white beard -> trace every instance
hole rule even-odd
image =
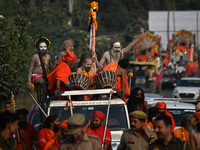
[[[111,50],[111,57],[110,55],[111,59],[111,63],[112,61],[113,59],[113,61],[118,63],[119,59],[120,61],[121,55],[121,51],[117,52],[116,52],[113,50]]]

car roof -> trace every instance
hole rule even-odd
[[[155,106],[157,102],[165,102],[167,106],[167,109],[194,109],[195,111],[195,105],[190,103],[185,103],[181,102],[181,101],[180,99],[176,99],[172,98],[172,99],[169,98],[168,100],[165,98],[161,99],[151,99],[146,102],[150,105],[152,106],[150,107],[154,107]]]
[[[85,106],[92,105],[90,106],[97,105],[108,105],[109,101],[110,100],[91,100],[89,101],[72,101],[74,107],[75,106]],[[56,101],[51,101],[49,105],[49,107],[64,107],[66,104],[67,100],[54,100]],[[110,102],[111,105],[123,105],[127,104],[121,99],[117,98],[116,99],[112,99]]]
[[[157,93],[144,93],[145,98],[162,98],[162,95]]]
[[[186,78],[181,78],[181,80],[200,80],[200,78],[196,77],[184,77]]]

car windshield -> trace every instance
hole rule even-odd
[[[178,86],[191,87],[200,87],[200,80],[182,80],[180,81]]]
[[[123,105],[111,105],[110,110],[108,121],[108,127],[111,131],[115,130],[123,130],[128,128],[126,115],[125,110]],[[86,117],[85,123],[84,125],[86,125],[90,119],[91,121],[93,117],[93,113],[98,110],[103,112],[106,116],[107,110],[107,105],[101,105],[99,106],[95,105],[93,106],[75,106],[73,109],[73,113],[80,113]],[[59,118],[60,122],[64,120],[69,118],[70,114],[70,110],[69,109],[65,110],[64,107],[52,107],[50,110],[50,114],[56,114]],[[105,120],[104,123],[105,125]]]
[[[184,115],[189,114],[194,115],[195,111],[194,109],[168,109],[168,112],[171,113],[174,119],[176,126],[181,126],[181,122]]]

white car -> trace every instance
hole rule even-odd
[[[181,126],[182,117],[186,114],[192,114],[192,116],[195,112],[195,106],[194,104],[186,103],[182,102],[181,99],[169,98],[162,98],[158,99],[150,99],[146,102],[148,103],[150,107],[154,107],[155,106],[157,102],[164,102],[166,103],[168,112],[171,113],[174,119],[176,127],[175,126],[175,130],[176,128],[180,128]]]
[[[181,98],[183,102],[190,102],[195,103],[199,101],[200,95],[200,78],[194,77],[189,77],[185,78],[182,78],[179,83],[177,87],[174,89],[173,93],[173,97],[176,98]]]
[[[62,100],[51,101],[48,107],[47,115],[54,114],[56,114],[59,118],[60,122],[70,117],[72,112],[75,113],[80,113],[85,116],[85,126],[88,122],[88,121],[93,119],[93,113],[98,110],[101,111],[107,116],[107,112],[109,103],[109,100],[105,99],[101,100],[79,101],[72,101],[73,105],[73,109],[67,108],[69,109],[64,108],[66,104],[67,100]],[[124,130],[126,130],[130,128],[129,117],[127,108],[126,104],[122,99],[118,98],[115,98],[110,101],[110,105],[108,121],[108,128],[110,129],[112,138],[112,150],[116,150],[120,142],[123,131]],[[65,95],[81,95],[94,94],[96,93],[101,94],[102,91],[108,91],[108,94],[110,89],[105,89],[101,90],[92,90],[72,91],[67,91],[62,94]]]

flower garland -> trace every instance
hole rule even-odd
[[[38,37],[38,38],[35,43],[37,46],[37,42],[41,39],[43,38],[44,39],[49,43],[48,48],[50,47],[51,43],[48,38],[44,37],[45,36],[42,36]]]
[[[27,86],[32,86],[32,88],[34,88],[34,84],[29,82],[27,82]]]
[[[128,76],[133,77],[133,73],[131,72],[129,72]]]
[[[81,67],[83,71],[83,74],[88,76],[90,78],[93,76],[91,70],[88,72],[85,71],[83,67],[84,66]]]
[[[12,94],[10,100],[11,98],[11,105],[14,107],[16,107],[15,99],[13,98],[15,98],[14,95],[15,94]]]
[[[47,63],[47,76],[50,72],[49,67],[49,59],[47,55],[45,55],[45,56]]]
[[[95,25],[95,30],[97,30],[97,21],[96,21],[93,11],[94,13],[94,8],[96,8],[95,12],[96,11],[97,13],[98,9],[98,2],[92,1],[94,2],[90,3],[90,11],[89,16],[88,25],[89,27],[91,23],[91,19],[94,21]]]

